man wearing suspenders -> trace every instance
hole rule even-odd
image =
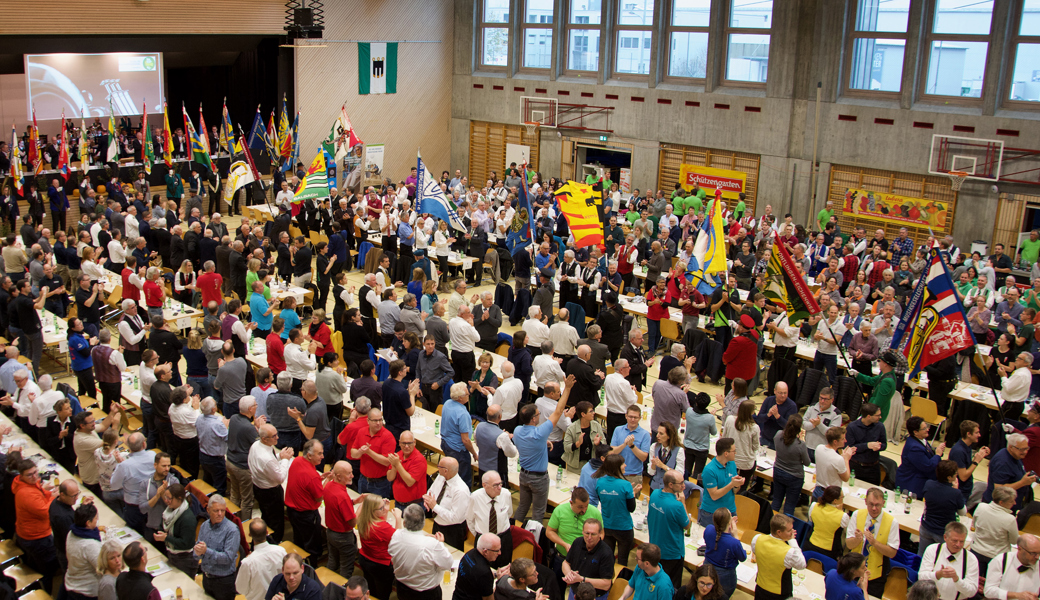
[[[960,522],[952,521],[947,524],[944,532],[943,543],[933,544],[927,548],[922,559],[918,579],[935,581],[940,600],[965,600],[977,595],[979,574],[978,559],[963,547],[967,534],[967,527]]]

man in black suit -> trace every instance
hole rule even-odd
[[[156,245],[156,249],[163,262],[163,266],[167,268],[171,268],[171,233],[167,226],[165,219],[161,218],[157,221],[157,226],[153,233]]]
[[[290,284],[293,273],[292,252],[290,246],[291,242],[288,232],[281,232],[278,239],[276,264],[279,278],[283,280],[286,284]]]
[[[643,333],[641,329],[633,328],[629,335],[629,343],[624,346],[620,353],[620,358],[628,359],[631,369],[627,379],[630,384],[634,386],[639,393],[646,383],[648,369],[654,362],[654,358],[647,359],[642,347],[643,337]]]
[[[216,250],[219,246],[218,236],[214,236],[212,230],[207,228],[199,241],[200,251],[200,259],[202,265],[207,261],[216,261]]]
[[[222,286],[224,295],[227,295],[230,290],[230,256],[232,252],[230,237],[221,237],[220,244],[215,251],[215,256],[216,272],[221,275],[223,282]]]
[[[601,340],[608,348],[612,362],[616,361],[619,357],[624,341],[623,325],[624,321],[624,314],[621,308],[617,303],[617,295],[613,292],[609,291],[603,295],[604,305],[597,317],[596,324],[600,326],[602,334]]]
[[[582,345],[577,348],[577,357],[569,362],[566,369],[566,375],[575,377],[575,383],[568,400],[568,406],[573,406],[582,401],[587,401],[595,407],[600,403],[598,392],[602,387],[605,376],[604,371],[595,370],[589,362],[592,354],[591,348],[587,345]]]
[[[202,235],[202,228],[201,223],[196,221],[191,224],[189,230],[184,237],[187,258],[193,263],[193,270],[197,272],[201,267],[201,249],[200,242]],[[174,270],[178,270],[181,266],[178,264],[174,266]]]
[[[578,345],[586,345],[590,347],[591,353],[591,357],[588,362],[595,370],[606,371],[606,361],[610,359],[610,353],[609,349],[605,344],[601,342],[602,334],[602,330],[600,326],[593,324],[586,328],[586,338],[578,339]]]
[[[280,242],[282,232],[289,234],[291,223],[291,216],[288,212],[288,209],[284,207],[279,207],[279,215],[272,221],[268,235],[272,241]]]
[[[167,268],[177,270],[186,258],[186,249],[182,235],[182,230],[180,224],[173,228],[170,240],[170,262]]]
[[[235,241],[232,245],[232,251],[230,255],[229,262],[231,278],[231,288],[233,292],[238,293],[239,299],[246,298],[246,286],[247,258],[243,255],[244,245],[239,241]]]

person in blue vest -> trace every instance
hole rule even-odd
[[[931,480],[936,480],[936,468],[944,453],[946,448],[944,443],[940,443],[938,447],[933,449],[928,440],[930,425],[917,415],[907,419],[906,428],[910,435],[905,442],[901,456],[901,462],[897,470],[896,485],[904,490],[911,492],[919,499],[923,495],[925,483]]]
[[[443,454],[458,461],[460,474],[469,474],[471,482],[472,476],[471,458],[477,459],[477,451],[471,438],[472,428],[472,418],[466,406],[469,398],[468,386],[462,382],[453,384],[449,391],[450,397],[448,401],[444,403],[441,418],[441,445]]]
[[[865,557],[856,551],[841,557],[837,563],[837,568],[829,571],[825,576],[826,600],[864,600],[867,593],[868,578],[869,574]]]

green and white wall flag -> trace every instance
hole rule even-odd
[[[370,42],[372,43],[358,43],[359,69],[359,94],[385,94],[396,93],[397,81],[397,56],[398,46],[396,42],[392,43]]]

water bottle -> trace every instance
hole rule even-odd
[[[435,432],[435,436],[439,436],[440,434],[440,425],[439,420],[438,418],[435,422],[434,428]]]
[[[850,475],[848,483],[850,487],[851,488],[855,488],[856,485],[854,472],[850,471]]]
[[[557,484],[561,484],[563,480],[563,469],[559,467],[557,467],[556,474],[556,482]]]
[[[913,500],[913,493],[908,493],[905,505],[904,506],[904,514],[909,514],[911,511],[911,507]]]
[[[139,384],[139,377],[136,375],[135,374],[134,381],[134,388],[135,390],[139,390],[140,389]]]

